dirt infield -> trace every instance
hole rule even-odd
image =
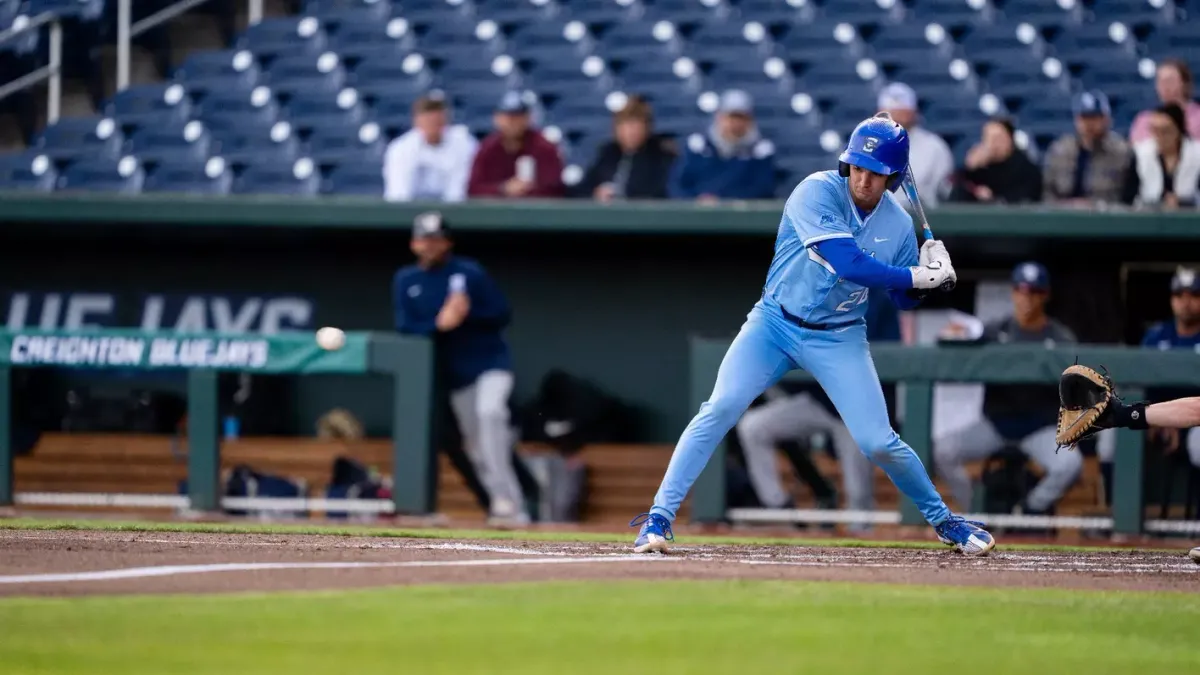
[[[0,595],[80,595],[142,593],[194,593],[328,589],[408,584],[600,579],[779,579],[1094,589],[1200,591],[1200,569],[1183,554],[1135,551],[1082,553],[996,552],[984,559],[966,558],[950,550],[760,546],[677,546],[669,556],[636,556],[620,544],[466,541],[303,535],[218,534],[194,533],[0,530]]]

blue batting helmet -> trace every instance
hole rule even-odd
[[[900,185],[909,160],[909,139],[906,130],[883,112],[861,122],[850,135],[846,148],[839,158],[839,173],[843,176],[849,176],[851,165],[890,177],[887,186],[889,190],[895,191]]]

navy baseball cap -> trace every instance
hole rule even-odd
[[[1049,291],[1050,281],[1048,270],[1042,264],[1035,262],[1024,262],[1015,267],[1012,274],[1012,283],[1015,288],[1037,291]]]
[[[1072,103],[1072,111],[1075,116],[1096,116],[1111,117],[1111,112],[1110,104],[1106,95],[1099,91],[1093,90],[1081,92],[1074,97]]]
[[[448,224],[440,212],[432,211],[419,214],[414,220],[412,232],[413,238],[422,238],[440,236],[450,238],[450,229]]]
[[[1195,293],[1200,293],[1200,277],[1194,269],[1180,267],[1172,278],[1170,288],[1172,294],[1180,293],[1185,291]]]
[[[525,101],[520,92],[516,91],[509,91],[503,95],[496,109],[497,112],[514,114],[528,112],[530,108],[529,104]]]

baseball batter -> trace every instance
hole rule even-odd
[[[410,246],[418,261],[397,271],[392,284],[397,332],[434,337],[440,374],[446,378],[451,392],[451,405],[463,437],[465,449],[489,496],[492,523],[517,526],[528,522],[522,491],[513,467],[512,444],[508,403],[514,384],[510,352],[502,333],[510,319],[510,308],[503,293],[477,261],[453,254],[448,224],[438,212],[428,212],[415,218]]]
[[[835,170],[813,173],[796,186],[784,208],[765,288],[724,358],[711,394],[682,434],[650,511],[632,519],[631,526],[642,525],[634,544],[635,552],[666,552],[678,508],[719,443],[755,399],[790,370],[800,367],[810,372],[830,398],[860,450],[912,500],[943,542],[968,555],[986,555],[996,543],[982,525],[951,514],[918,457],[891,427],[882,389],[868,348],[863,317],[870,288],[885,290],[899,309],[914,308],[924,294],[956,278],[949,256],[942,242],[928,239],[918,252],[912,219],[891,193],[899,187],[908,165],[909,141],[906,130],[888,118],[872,117],[856,126]]]

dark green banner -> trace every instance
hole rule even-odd
[[[317,345],[313,334],[307,332],[281,333],[267,336],[251,334],[224,335],[216,334],[194,335],[167,333],[148,333],[135,330],[97,330],[85,332],[12,331],[0,332],[0,365],[25,366],[55,366],[75,368],[128,368],[149,369],[172,368],[229,370],[281,374],[322,373],[363,373],[367,371],[368,338],[366,333],[347,333],[345,345],[336,351],[326,350]]]

